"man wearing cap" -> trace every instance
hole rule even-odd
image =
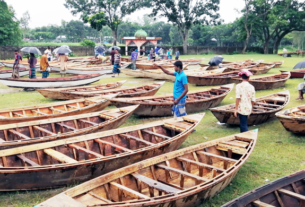
[[[242,83],[236,85],[236,103],[234,115],[235,117],[239,116],[240,124],[240,133],[248,131],[248,125],[247,123],[248,117],[251,113],[255,102],[255,91],[254,86],[249,83],[249,77],[253,75],[250,71],[246,70],[242,70],[238,75],[242,78]]]
[[[15,50],[15,61],[13,67],[12,78],[19,78],[19,65],[22,60],[22,56],[19,54],[18,50]]]

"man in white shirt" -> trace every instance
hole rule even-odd
[[[45,54],[47,54],[48,61],[51,61],[52,57],[52,55],[50,47],[49,46],[47,50],[45,50]]]

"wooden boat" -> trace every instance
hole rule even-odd
[[[289,78],[304,78],[305,74],[305,70],[303,69],[301,70],[295,70],[289,71],[291,73],[291,77]],[[285,71],[281,70],[281,72],[289,72],[287,71]]]
[[[121,125],[131,116],[133,112],[138,106],[131,106],[117,109],[105,110],[97,112],[57,118],[32,121],[14,124],[0,125],[0,150],[10,148],[23,146],[36,143],[40,143],[80,135],[108,130],[117,128]]]
[[[278,119],[282,124],[286,130],[296,134],[299,134],[304,135],[305,133],[305,105],[301,105],[303,106],[300,106],[285,110],[279,112],[275,114]]]
[[[36,206],[39,207],[69,207],[76,206],[80,207],[91,206],[104,206],[137,207],[150,206],[159,207],[168,206],[183,207],[196,206],[208,200],[224,189],[233,179],[251,154],[255,146],[257,138],[257,131],[249,131],[247,132],[226,137],[185,148],[136,163],[101,176],[66,191]]]
[[[1,83],[10,87],[21,88],[31,88],[35,89],[44,88],[58,88],[71,87],[87,85],[98,81],[101,79],[103,75],[99,74],[94,74],[90,75],[82,75],[69,77],[53,78],[48,78],[26,79],[15,79],[11,78],[5,79],[0,79],[0,83]]]
[[[289,102],[290,98],[290,94],[288,90],[286,91],[285,91],[257,98],[253,109],[254,112],[248,117],[248,126],[260,124],[265,122],[272,118],[274,118],[276,113],[284,108]],[[235,102],[234,104],[232,104],[210,109],[215,117],[219,120],[219,122],[228,124],[233,125],[238,125],[240,124],[239,119],[238,117],[234,117],[235,106]]]
[[[274,68],[278,68],[282,66],[281,65],[285,62],[283,61],[276,61],[278,62],[273,62],[271,63],[275,64]]]
[[[7,78],[11,78],[12,76],[12,70],[0,70],[0,78],[6,79]],[[29,70],[25,68],[20,68],[19,71],[19,76],[22,77],[28,75],[29,75]]]
[[[121,81],[110,83],[96,85],[92,85],[80,87],[61,88],[57,89],[35,89],[42,95],[47,98],[53,99],[64,100],[68,100],[63,92],[98,92],[112,89],[119,88],[127,81],[123,80],[125,81]]]
[[[159,67],[152,65],[155,63],[153,62],[148,62],[140,61],[142,62],[137,62],[136,64],[136,68],[139,69],[146,70],[159,69]],[[170,62],[161,62],[157,64],[164,66],[163,67],[166,69],[174,69],[174,64]],[[185,66],[187,65],[185,64],[184,64]]]
[[[300,207],[304,206],[304,195],[305,197],[304,188],[305,170],[301,170],[293,174],[283,177],[272,182],[262,186],[247,193],[223,205],[222,207],[250,207],[254,206],[267,207]]]
[[[231,83],[231,79],[234,78],[239,77],[238,74],[238,72],[228,72],[224,73],[215,74],[201,75],[188,75],[188,81],[190,84],[194,84],[198,86],[207,86],[222,85]]]
[[[253,73],[253,75],[256,75],[268,73],[274,66],[275,65],[270,65],[272,66],[261,66],[263,67],[256,66],[252,66],[247,68],[249,71]]]
[[[173,95],[160,95],[156,96],[140,97],[126,99],[120,98],[109,98],[112,104],[118,107],[122,107],[130,105],[139,105],[139,107],[135,110],[134,114],[141,116],[150,116],[155,117],[170,116],[172,115],[173,99]],[[187,93],[186,106],[186,113],[193,113],[205,110],[211,107],[217,106],[228,94],[233,88],[235,84],[230,84],[207,89],[203,89],[198,91],[192,92]]]
[[[46,104],[27,106],[16,108],[0,109],[0,124],[7,124],[25,122],[44,119],[60,117],[76,115],[81,114],[103,110],[111,103],[102,97],[95,97],[93,98],[83,99],[61,102],[55,102]],[[117,95],[109,95],[105,97],[111,98]]]
[[[149,123],[111,130],[59,140],[49,142],[2,150],[0,152],[0,171],[0,191],[31,190],[60,187],[86,181],[130,164],[175,150],[184,142],[187,137],[195,128],[203,118],[204,114],[196,114],[175,119],[173,118]]]
[[[135,87],[131,87],[127,88],[119,89],[106,90],[97,92],[67,92],[63,91],[62,94],[66,99],[71,99],[69,100],[76,99],[90,97],[98,96],[102,96],[114,94],[118,97],[123,98],[123,97],[127,98],[138,97],[151,96],[155,95],[165,82],[164,81],[162,82],[158,82]]]
[[[13,68],[13,67],[15,60],[0,60],[0,63],[6,67]],[[23,59],[22,62],[21,60],[19,66],[29,66],[28,60],[27,59]],[[38,58],[36,66],[39,66],[40,65],[40,61]]]
[[[278,88],[284,86],[286,82],[290,77],[290,72],[282,72],[281,74],[265,76],[261,77],[250,77],[249,83],[253,85],[255,88],[255,90],[260,90],[273,89]],[[242,79],[240,78],[232,78],[232,82],[233,82],[237,84],[242,82]]]
[[[0,70],[2,70],[5,66],[6,65],[0,65]]]
[[[70,66],[68,64],[68,70],[67,68],[66,73],[71,74],[83,75],[86,74],[108,74],[112,73],[113,66],[112,66],[110,62],[109,64],[93,65],[72,66]],[[60,72],[60,68],[58,67],[53,67],[51,71]]]

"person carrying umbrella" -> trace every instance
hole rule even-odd
[[[47,55],[48,54],[47,49],[45,52],[44,50],[44,55],[41,56],[40,63],[40,68],[42,71],[42,78],[47,78],[49,75],[49,71],[47,69],[49,66]]]
[[[19,65],[22,60],[22,56],[20,55],[18,50],[15,50],[15,61],[13,65],[12,78],[19,78]]]
[[[36,79],[36,70],[37,58],[36,58],[34,53],[30,53],[30,57],[28,57],[28,61],[30,68],[30,74],[29,78],[32,79]]]

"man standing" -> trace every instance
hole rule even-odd
[[[115,49],[113,47],[111,53],[110,51],[111,61],[112,65],[114,65],[114,57],[116,53]]]
[[[15,50],[15,61],[13,67],[12,78],[19,78],[19,65],[22,60],[22,56],[19,54],[18,50]]]
[[[249,70],[243,69],[239,74],[243,81],[239,84],[237,84],[236,89],[236,103],[234,115],[235,117],[239,116],[240,124],[240,133],[248,131],[248,125],[247,123],[248,117],[251,113],[255,102],[255,91],[254,86],[249,83],[249,77],[253,75]]]
[[[48,73],[47,69],[49,66],[48,60],[47,57],[47,50],[43,53],[45,54],[41,56],[40,63],[40,68],[42,71],[42,78],[47,78],[49,75],[49,71]]]
[[[173,92],[174,99],[173,104],[172,111],[174,115],[174,117],[179,117],[187,115],[185,107],[186,100],[187,96],[186,95],[188,92],[188,84],[187,77],[183,70],[183,63],[180,61],[176,61],[174,64],[175,73],[167,70],[160,65],[154,64],[154,65],[158,67],[165,73],[169,75],[173,75],[176,77],[175,80]]]
[[[120,70],[119,69],[121,65],[121,56],[118,50],[115,50],[114,60],[113,75],[112,77],[115,77],[116,72],[117,73],[119,77]]]
[[[172,59],[173,50],[172,46],[169,50],[169,59]]]
[[[132,65],[132,69],[135,70],[136,70],[136,62],[138,55],[138,54],[133,48],[132,52],[133,51],[131,54]]]
[[[30,66],[30,74],[29,78],[32,79],[36,79],[36,69],[37,59],[33,53],[30,53],[30,57],[28,58],[28,62]]]
[[[175,60],[179,60],[180,53],[177,47],[175,55]]]
[[[44,52],[47,52],[47,57],[48,61],[51,61],[52,55],[50,47],[48,47],[48,49]]]

